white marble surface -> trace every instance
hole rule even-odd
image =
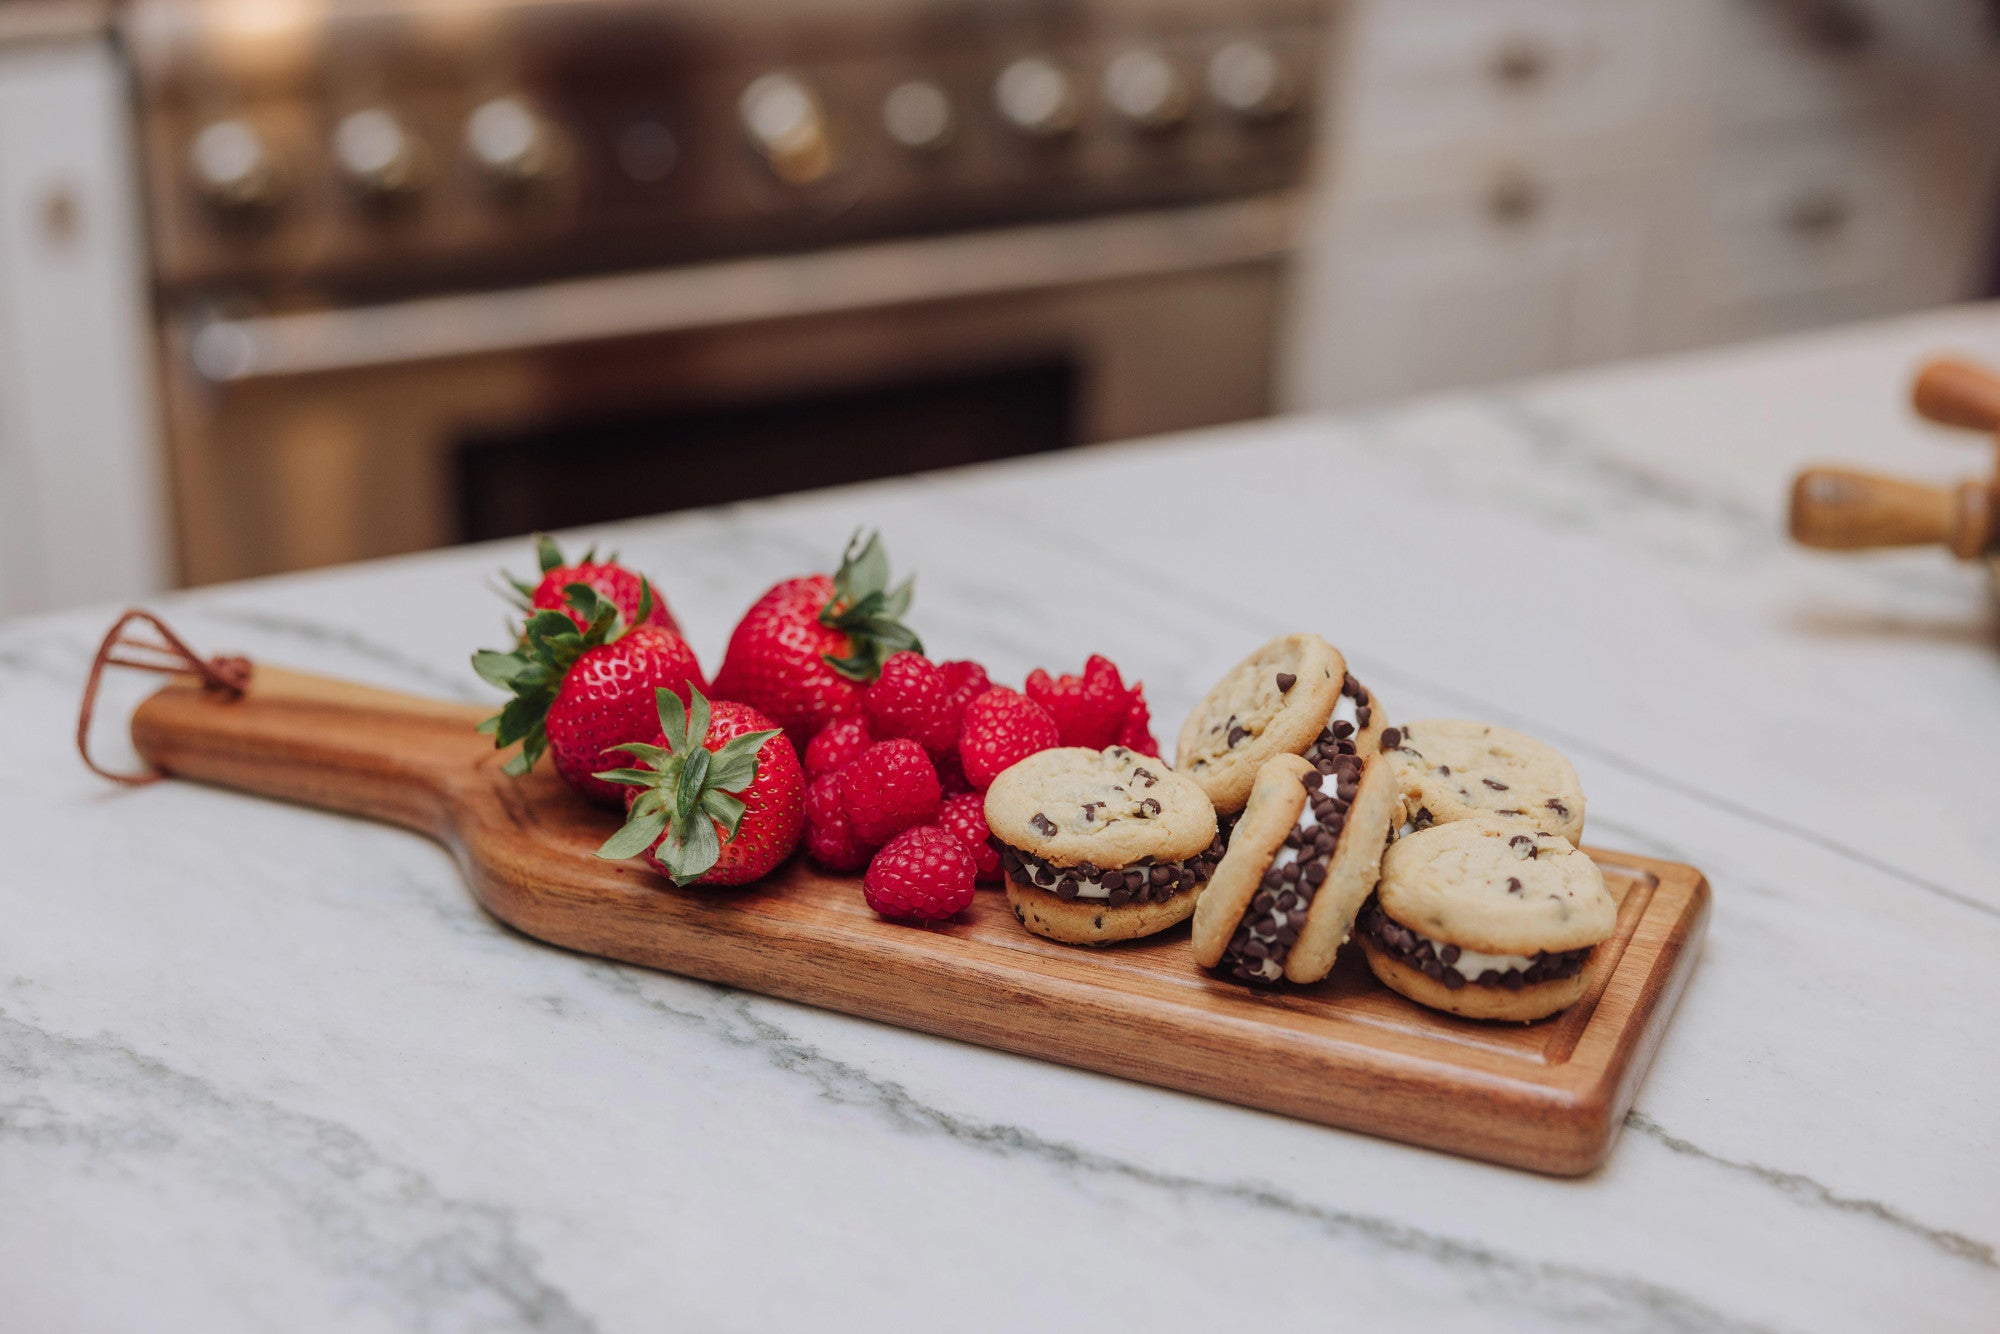
[[[104,611],[0,625],[0,1325],[10,1330],[525,1330],[1043,1328],[1989,1329],[2000,1316],[2000,824],[1988,759],[2000,730],[2000,635],[1978,574],[1926,553],[1842,561],[1791,550],[1778,533],[1785,479],[1806,458],[1852,458],[1948,477],[1979,462],[1977,446],[1911,424],[1899,399],[1921,353],[1955,346],[2000,362],[2000,310],[1975,310],[1336,420],[1297,420],[625,526],[616,543],[661,579],[711,667],[736,613],[772,580],[825,562],[856,523],[881,525],[900,568],[920,572],[916,622],[937,652],[979,655],[1005,678],[1102,650],[1145,678],[1167,733],[1207,682],[1256,640],[1301,625],[1327,632],[1400,718],[1467,713],[1525,727],[1569,749],[1586,780],[1594,840],[1700,864],[1717,891],[1706,952],[1609,1165],[1583,1181],[1547,1180],[578,957],[521,939],[478,912],[442,851],[407,833],[179,784],[108,791],[68,751],[74,697]],[[499,625],[483,576],[528,554],[518,543],[200,592],[167,605],[197,643],[412,690],[476,696],[464,655]]]

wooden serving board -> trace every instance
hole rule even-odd
[[[582,802],[546,771],[519,781],[503,775],[488,739],[471,729],[482,711],[261,667],[239,700],[176,682],[141,704],[131,726],[138,751],[158,769],[186,778],[405,825],[440,839],[455,852],[477,901],[509,926],[561,946],[1061,1063],[1537,1171],[1580,1175],[1605,1159],[1697,957],[1709,910],[1709,885],[1695,868],[1591,848],[1621,906],[1616,934],[1594,957],[1584,1000],[1540,1024],[1504,1026],[1457,1019],[1418,1007],[1379,985],[1352,949],[1323,983],[1296,991],[1256,992],[1206,974],[1193,963],[1185,926],[1145,941],[1095,950],[1056,945],[1020,929],[1001,893],[986,891],[958,918],[928,929],[887,922],[865,907],[856,879],[826,876],[798,858],[761,883],[734,890],[677,890],[637,863],[609,864],[590,855],[617,821]]]

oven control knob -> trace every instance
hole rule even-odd
[[[739,114],[746,137],[778,178],[790,185],[804,186],[817,181],[829,174],[835,162],[825,114],[819,98],[807,84],[790,74],[770,73],[760,76],[746,87],[739,100]]]
[[[918,152],[936,150],[946,145],[953,136],[955,117],[950,98],[938,85],[927,80],[910,80],[895,87],[885,98],[882,109],[883,125],[890,137],[903,147]]]
[[[995,106],[1003,119],[1023,134],[1047,140],[1075,132],[1081,121],[1083,108],[1071,75],[1048,58],[1036,56],[1017,60],[1003,68],[994,85]]]
[[[1214,53],[1208,65],[1207,80],[1210,94],[1218,104],[1246,119],[1267,119],[1290,111],[1295,104],[1297,92],[1292,77],[1277,55],[1266,45],[1251,40],[1227,44]]]
[[[498,96],[479,105],[467,120],[464,143],[468,157],[492,185],[502,188],[521,188],[545,182],[554,174],[557,154],[556,134],[544,119],[526,101],[514,96]]]
[[[1168,129],[1184,120],[1189,110],[1190,98],[1186,80],[1172,62],[1154,50],[1129,50],[1115,57],[1104,69],[1103,97],[1116,113],[1131,124],[1146,129]]]
[[[253,212],[275,207],[284,193],[283,173],[260,133],[247,121],[231,119],[210,123],[196,135],[189,147],[189,167],[196,190],[209,205],[228,212]]]
[[[370,107],[344,116],[335,127],[332,144],[334,158],[350,187],[365,199],[385,203],[412,196],[426,181],[428,164],[422,145],[390,111]]]

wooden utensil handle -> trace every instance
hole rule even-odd
[[[139,754],[153,767],[173,775],[318,807],[402,824],[439,837],[446,833],[446,794],[495,758],[490,739],[473,729],[488,709],[408,696],[259,664],[240,699],[180,679],[145,700],[134,713],[130,731]]]
[[[1960,557],[1970,559],[1994,548],[1996,533],[1994,488],[1970,481],[1949,489],[1840,468],[1814,468],[1801,473],[1795,482],[1790,506],[1790,533],[1801,544],[1824,549],[1852,549],[1937,544],[1946,546]]]
[[[1916,411],[1925,418],[1943,424],[1990,432],[2000,431],[2000,375],[1972,363],[1954,358],[1940,358],[1929,363],[1923,368],[1913,386],[1912,401]]]

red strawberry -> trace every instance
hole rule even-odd
[[[908,828],[934,820],[941,806],[942,794],[937,774],[923,747],[906,738],[878,742],[839,772],[843,802],[856,837],[870,846],[879,846]]]
[[[992,686],[986,668],[974,660],[950,660],[938,664],[938,669],[944,680],[947,693],[947,702],[955,729],[959,725],[965,705]]]
[[[1028,756],[1061,744],[1056,722],[1044,708],[1021,693],[998,686],[973,700],[966,708],[960,737],[960,755],[966,777],[977,790],[984,791],[1002,771]]]
[[[671,691],[657,692],[658,744],[628,743],[619,748],[638,760],[638,766],[608,771],[606,779],[629,787],[627,823],[598,850],[601,857],[618,861],[638,854],[676,884],[735,885],[758,879],[775,869],[797,846],[804,823],[803,775],[792,746],[766,716],[749,707],[725,701],[711,703],[696,689],[685,707]]]
[[[918,826],[903,832],[874,855],[864,876],[864,896],[870,908],[888,918],[941,921],[968,906],[975,896],[975,867],[971,853],[956,836],[935,826]]]
[[[777,584],[752,605],[733,633],[715,683],[719,695],[753,705],[778,721],[801,749],[829,721],[863,713],[863,688],[877,678],[886,659],[899,650],[922,651],[918,638],[900,622],[911,600],[910,582],[888,589],[889,562],[875,534],[861,544],[855,535],[835,576],[809,575]]]
[[[934,756],[955,748],[961,709],[952,710],[945,679],[939,668],[918,652],[902,651],[888,657],[877,680],[863,692],[867,714],[876,735],[885,738],[908,738],[916,741]]]
[[[571,611],[538,610],[525,626],[522,644],[512,652],[481,651],[473,655],[473,667],[484,679],[514,694],[502,711],[480,725],[495,736],[496,749],[522,742],[521,751],[507,762],[504,771],[517,776],[528,772],[546,749],[552,752],[557,771],[574,789],[592,801],[609,806],[623,805],[623,789],[593,776],[618,762],[605,751],[622,743],[646,739],[658,731],[655,691],[663,688],[682,696],[707,685],[693,652],[674,631],[646,623],[626,631],[621,613],[586,584],[569,590]],[[579,633],[572,619],[580,613],[587,628]]]
[[[998,852],[990,843],[990,831],[984,812],[984,797],[976,793],[966,793],[947,799],[944,803],[937,822],[938,826],[959,837],[973,855],[977,873],[976,878],[980,883],[997,883],[1000,877],[1000,862]]]
[[[650,601],[650,611],[643,618],[638,611],[648,583],[639,574],[610,557],[600,562],[595,559],[594,547],[575,563],[566,563],[553,540],[537,533],[535,540],[542,577],[533,587],[510,576],[503,576],[523,599],[522,609],[531,615],[538,610],[560,610],[571,616],[580,632],[588,628],[588,620],[568,606],[566,591],[571,584],[586,584],[617,608],[626,624],[653,623],[680,635],[679,625],[655,588]]]
[[[815,777],[837,770],[867,750],[875,740],[864,717],[838,719],[822,728],[807,746],[804,757],[807,775]]]
[[[856,838],[842,800],[838,773],[827,772],[812,780],[806,789],[805,802],[806,825],[804,839],[808,854],[825,869],[840,872],[860,870],[870,859],[872,848]]]
[[[1115,743],[1148,756],[1159,757],[1159,744],[1151,732],[1149,707],[1143,693],[1143,684],[1135,683],[1131,692],[1131,700],[1125,717],[1121,724]]]

